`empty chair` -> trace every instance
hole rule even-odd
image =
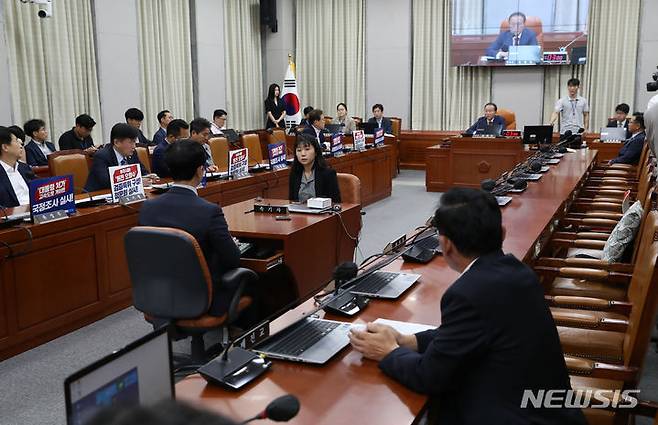
[[[516,129],[517,124],[516,121],[516,116],[514,112],[510,110],[501,108],[499,108],[497,112],[497,114],[503,118],[504,118],[506,125],[505,129]]]
[[[144,166],[150,174],[152,169],[151,164],[151,160],[148,148],[146,147],[136,147],[136,152],[140,161]]]
[[[248,148],[249,158],[249,165],[251,166],[259,164],[263,161],[263,157],[259,137],[257,134],[243,134],[242,139],[243,147]]]
[[[57,176],[73,174],[74,190],[76,194],[82,193],[86,184],[89,172],[89,166],[87,157],[82,150],[65,150],[52,153],[48,157],[50,172],[52,176]]]
[[[351,203],[361,205],[361,184],[360,179],[356,176],[352,174],[342,173],[337,173],[338,184],[341,196],[341,201],[347,203]]]
[[[219,169],[220,171],[224,172],[228,170],[228,150],[229,152],[228,140],[224,137],[214,137],[209,140],[209,144],[213,160]]]

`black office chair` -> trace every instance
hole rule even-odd
[[[206,351],[203,337],[206,332],[220,328],[224,334],[228,335],[228,326],[234,322],[242,311],[252,303],[252,298],[242,295],[246,285],[258,279],[257,274],[251,270],[239,267],[226,273],[221,277],[222,285],[238,288],[231,301],[227,313],[218,317],[207,314],[213,295],[212,280],[202,251],[194,237],[183,230],[171,228],[138,226],[133,228],[127,232],[124,241],[133,290],[133,304],[155,328],[171,325],[174,339],[180,339],[191,336],[191,363],[202,364],[209,360],[211,350]]]

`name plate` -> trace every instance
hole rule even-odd
[[[249,349],[265,339],[270,335],[269,321],[267,321],[252,330],[243,336],[238,346],[244,349]]]
[[[68,213],[64,210],[56,210],[58,211],[47,212],[49,213],[37,214],[33,215],[33,219],[35,224],[43,224],[56,221],[62,220],[68,218]]]
[[[288,206],[278,206],[259,204],[254,204],[254,212],[259,213],[267,213],[281,215],[289,215]]]
[[[122,205],[127,205],[145,200],[146,198],[144,194],[142,193],[139,193],[127,196],[126,196],[119,199],[119,203]]]

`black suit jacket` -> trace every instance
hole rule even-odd
[[[164,157],[165,153],[169,146],[169,144],[166,140],[163,142],[159,143],[153,151],[151,160],[152,164],[152,171],[160,177],[163,178],[170,177],[171,175],[168,167],[165,162]]]
[[[385,133],[388,134],[392,134],[392,124],[391,120],[385,117],[382,117],[381,128],[383,128]],[[377,121],[375,117],[371,117],[368,121],[368,123],[373,123],[377,125]]]
[[[486,117],[483,116],[478,118],[474,124],[465,131],[471,134],[475,133],[479,129],[487,130],[488,124]],[[506,124],[505,120],[502,116],[495,115],[492,121],[493,126],[497,125],[501,125],[501,131],[505,130]]]
[[[157,145],[161,143],[161,142],[165,142],[166,144],[166,130],[160,127],[155,133],[152,140],[151,144]]]
[[[340,203],[341,199],[336,172],[333,168],[325,168],[315,167],[315,188],[316,196],[319,197],[331,198],[333,203]],[[289,183],[289,199],[292,201],[299,201],[299,192],[303,171],[295,172],[294,170],[290,172]]]
[[[195,195],[191,190],[184,188],[172,187],[168,192],[156,198],[145,201],[140,210],[138,223],[144,226],[171,227],[183,230],[191,234],[197,241],[203,252],[213,279],[213,298],[210,309],[210,313],[218,316],[225,313],[236,288],[221,287],[220,278],[223,273],[235,268],[239,267],[240,253],[229,232],[221,207]]]
[[[108,169],[110,167],[119,165],[112,145],[108,145],[98,150],[94,155],[92,166],[88,176],[87,182],[85,186],[85,190],[91,192],[104,189],[110,189],[111,184]],[[147,171],[141,163],[136,153],[135,153],[127,160],[128,164],[140,164],[141,171],[143,176],[147,174]]]
[[[380,362],[380,367],[384,372],[413,390],[432,396],[438,413],[438,424],[586,424],[580,409],[537,409],[520,407],[524,390],[570,389],[570,383],[555,323],[545,302],[543,289],[533,271],[511,255],[504,255],[501,250],[481,257],[446,291],[441,301],[441,324],[439,328],[417,334],[418,352],[401,347],[393,351]]]
[[[141,129],[138,129],[138,142],[147,145],[155,145],[156,143],[146,138],[143,133]]]
[[[19,206],[19,202],[15,192],[14,191],[10,181],[3,167],[0,166],[0,205],[7,208]],[[22,176],[26,183],[28,183],[36,178],[29,165],[26,164],[19,161],[17,170]]]
[[[93,140],[90,136],[82,140],[78,139],[74,132],[74,128],[61,135],[58,142],[60,150],[80,149],[83,150],[94,146]]]
[[[46,156],[43,153],[34,140],[30,140],[24,147],[26,153],[26,157],[27,163],[31,166],[44,166],[48,165],[48,161]],[[46,141],[46,146],[53,152],[57,151],[53,143]]]
[[[323,150],[325,149],[324,142],[324,137],[326,133],[323,128],[319,134],[319,139],[314,126],[313,128],[312,124],[311,126],[305,127],[302,132],[302,134],[304,134],[308,135],[317,140]]]

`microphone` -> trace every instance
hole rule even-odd
[[[358,271],[358,267],[356,263],[352,262],[344,262],[336,267],[333,275],[335,283],[335,289],[337,290],[345,283],[351,280],[356,277]]]
[[[486,179],[481,181],[481,189],[487,192],[491,192],[495,187],[497,182],[492,179]]]
[[[281,396],[270,402],[264,410],[255,416],[239,424],[242,425],[256,420],[269,419],[278,422],[286,422],[295,417],[299,411],[300,405],[298,398],[288,393],[287,395]]]
[[[559,48],[560,53],[561,52],[565,52],[568,47],[569,47],[583,36],[587,36],[587,31],[584,31],[576,37],[570,42],[566,45],[562,47]]]

